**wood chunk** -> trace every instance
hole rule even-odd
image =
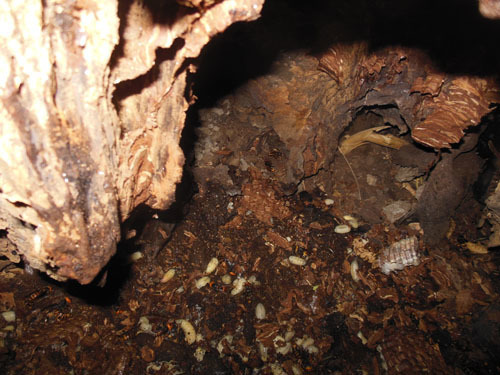
[[[186,76],[194,67],[185,61],[197,57],[206,42],[235,22],[257,19],[263,0],[241,0],[203,3],[203,12],[182,8],[174,2],[111,1],[99,2],[39,2],[32,0],[23,2],[5,1],[0,3],[0,12],[4,29],[0,36],[0,61],[1,81],[0,96],[1,144],[0,167],[0,228],[32,267],[44,271],[57,280],[71,278],[85,284],[90,283],[115,252],[120,235],[120,225],[139,204],[146,204],[155,209],[166,209],[173,202],[176,184],[180,181],[184,159],[179,143],[189,102],[185,98]]]
[[[493,81],[484,79],[469,77],[459,77],[444,85],[440,93],[430,101],[425,102],[427,109],[433,111],[429,115],[412,130],[412,138],[417,141],[423,144],[437,149],[444,148],[450,148],[452,144],[458,143],[464,135],[464,129],[478,124],[483,116],[491,111],[490,102],[499,100],[499,91]]]

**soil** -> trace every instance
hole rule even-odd
[[[152,212],[145,230],[123,244],[119,255],[108,268],[104,287],[57,283],[7,262],[3,264],[0,281],[1,337],[0,366],[4,374],[251,374],[334,374],[371,373],[494,374],[500,370],[498,336],[500,332],[500,314],[497,252],[478,254],[468,250],[467,243],[478,243],[481,235],[472,219],[480,214],[477,204],[463,204],[455,219],[451,219],[447,238],[431,249],[423,244],[420,227],[415,223],[392,225],[379,213],[386,202],[415,198],[393,179],[398,166],[390,161],[393,150],[375,145],[364,145],[347,156],[350,166],[341,159],[336,165],[333,193],[330,197],[319,189],[284,196],[271,178],[266,178],[256,169],[230,171],[240,192],[231,195],[219,184],[207,183],[204,192],[196,192],[184,209],[186,214],[170,233],[166,214],[156,219]],[[381,254],[392,243],[411,236],[419,237],[419,264],[385,275],[377,262]],[[212,258],[219,260],[216,269],[207,275],[206,268]],[[335,226],[346,224],[352,228],[348,233],[335,233]],[[161,282],[166,272],[173,269],[176,273],[170,280]],[[183,320],[190,322],[196,334],[182,328]],[[264,305],[265,315],[255,316],[258,303]],[[6,311],[15,311],[15,321],[6,321]],[[241,280],[241,291],[235,295],[235,280]],[[196,283],[206,275],[210,278],[205,285]],[[357,226],[344,215],[351,215],[358,221]],[[367,210],[374,212],[374,218],[362,213]],[[165,246],[158,238],[170,238]],[[374,184],[367,175],[377,176]]]

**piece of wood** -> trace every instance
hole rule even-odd
[[[184,159],[179,142],[189,98],[185,97],[186,75],[195,69],[190,62],[207,42],[234,22],[257,19],[264,0],[228,0],[220,2],[204,2],[197,11],[174,2],[111,1],[81,0],[70,2],[58,0],[17,2],[8,0],[0,3],[0,45],[0,147],[0,229],[30,265],[60,280],[71,278],[88,284],[115,253],[120,234],[120,225],[139,204],[145,203],[156,209],[166,209],[174,199],[175,185],[180,180]]]
[[[361,131],[351,136],[344,139],[338,149],[345,155],[346,155],[355,149],[365,144],[370,143],[377,144],[382,146],[391,148],[395,149],[399,149],[403,146],[409,144],[402,139],[397,137],[390,134],[379,134],[378,132],[385,129],[390,128],[390,126],[378,126]]]

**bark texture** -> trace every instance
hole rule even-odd
[[[500,19],[500,0],[480,0],[479,3],[479,9],[481,14],[485,17],[493,19]]]
[[[195,68],[190,64],[210,38],[235,22],[257,19],[263,0],[229,0],[218,2],[187,2],[97,1],[89,0],[67,1],[50,0],[45,2],[29,1],[5,1],[0,3],[0,42],[2,49],[0,56],[0,146],[0,228],[4,239],[0,253],[18,261],[20,254],[32,267],[46,272],[56,279],[72,278],[82,283],[89,283],[115,252],[120,235],[120,223],[142,202],[158,209],[166,209],[173,200],[176,183],[180,180],[184,159],[179,143],[189,99],[185,94],[187,73]]]
[[[349,46],[337,45],[332,47],[321,57],[319,67],[333,78],[351,96],[350,111],[366,106],[380,108],[377,112],[386,122],[398,127],[402,133],[411,129],[412,138],[419,143],[437,149],[448,149],[460,142],[464,135],[465,129],[479,124],[483,116],[492,111],[491,105],[500,102],[500,92],[495,77],[459,76],[440,72],[423,52],[416,49],[404,48],[391,48],[371,53],[363,42]],[[335,120],[343,120],[344,113]],[[343,106],[337,106],[341,111]]]

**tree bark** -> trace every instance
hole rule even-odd
[[[58,0],[20,2],[9,0],[0,2],[0,114],[0,146],[0,233],[10,241],[0,252],[15,261],[22,255],[27,263],[59,280],[70,278],[88,284],[115,253],[120,234],[120,225],[139,204],[146,204],[156,209],[166,209],[173,202],[176,183],[180,181],[184,159],[179,143],[190,98],[186,98],[186,74],[195,70],[192,61],[207,42],[234,22],[257,19],[264,0],[236,0],[193,2],[163,2],[78,0],[73,2]]]

